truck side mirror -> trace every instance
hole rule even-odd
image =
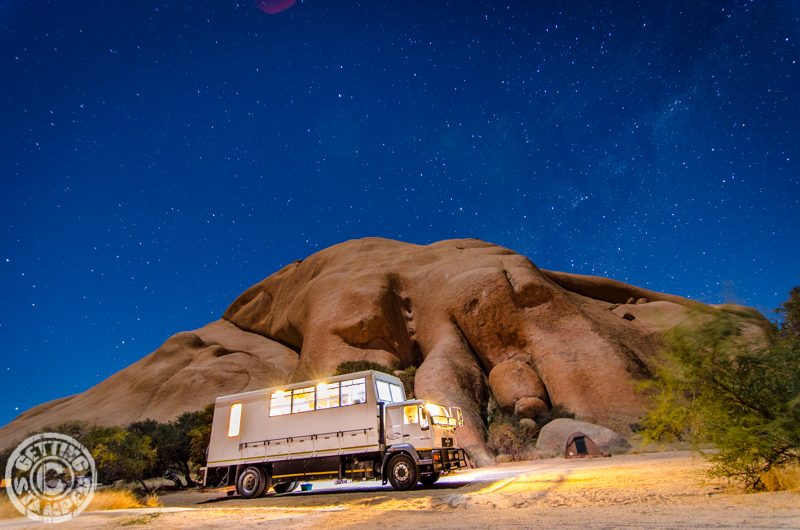
[[[420,426],[422,430],[429,430],[429,419],[428,412],[423,405],[419,405],[419,416]]]

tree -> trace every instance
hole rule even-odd
[[[776,311],[780,316],[782,320],[779,327],[779,334],[780,340],[790,342],[794,348],[800,347],[800,286],[793,288],[790,292],[789,297]]]
[[[764,489],[763,477],[772,469],[800,464],[800,350],[790,328],[793,321],[786,317],[777,334],[772,334],[767,345],[758,346],[742,334],[741,320],[723,313],[694,328],[680,327],[667,336],[664,363],[658,368],[655,379],[646,387],[653,400],[653,407],[643,422],[645,441],[675,438],[690,440],[696,449],[709,442],[718,450],[704,455],[712,464],[711,475],[742,481],[748,489]],[[800,292],[797,288],[792,290],[793,296]]]
[[[203,409],[195,413],[195,421],[192,428],[188,431],[188,435],[190,444],[190,459],[196,468],[205,463],[207,455],[207,451],[210,440],[214,409],[214,404],[211,404]]]
[[[99,482],[114,482],[118,480],[138,481],[145,491],[150,491],[144,480],[153,476],[157,456],[150,437],[133,432],[120,427],[97,427],[86,434],[83,442],[91,452],[96,464]]]
[[[184,474],[187,486],[191,487],[197,485],[191,477],[192,463],[203,463],[210,433],[211,423],[213,416],[213,405],[200,411],[183,413],[171,422],[161,423],[151,419],[136,422],[130,425],[128,429],[137,434],[150,437],[156,450],[156,468],[162,474],[174,467]]]
[[[129,431],[138,435],[149,437],[152,441],[156,454],[153,470],[154,475],[163,476],[174,467],[184,471],[182,462],[185,449],[189,444],[188,440],[182,440],[174,422],[161,423],[152,419],[148,419],[133,423],[128,426]],[[187,473],[187,484],[191,485],[192,481]]]

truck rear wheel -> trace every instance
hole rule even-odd
[[[300,482],[298,481],[292,481],[288,482],[282,482],[274,484],[273,487],[274,491],[278,494],[288,493],[295,490]]]
[[[254,466],[249,466],[240,474],[237,483],[237,491],[241,497],[249,499],[259,497],[264,493],[267,485],[267,478],[265,473],[260,467]]]
[[[408,490],[413,488],[417,485],[419,473],[416,464],[412,458],[405,454],[398,454],[391,459],[388,465],[388,475],[389,481],[393,487],[398,490]]]

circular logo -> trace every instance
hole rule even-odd
[[[74,438],[58,433],[42,433],[30,437],[17,446],[9,458],[6,468],[5,479],[8,496],[12,503],[22,514],[35,521],[54,523],[66,521],[78,515],[87,507],[94,493],[96,482],[96,470],[94,461],[89,451]]]

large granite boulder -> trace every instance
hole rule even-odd
[[[636,382],[650,377],[662,331],[697,315],[723,310],[606,279],[539,270],[529,259],[506,248],[473,239],[443,241],[424,246],[371,237],[336,245],[286,266],[245,291],[227,308],[222,319],[196,331],[176,334],[153,353],[81,394],[50,402],[25,412],[0,431],[0,446],[7,445],[35,429],[73,419],[106,424],[123,424],[148,417],[163,420],[203,407],[219,395],[330,375],[341,361],[368,360],[399,368],[418,366],[415,384],[416,396],[463,408],[466,423],[458,438],[476,463],[493,461],[485,444],[487,411],[493,395],[502,409],[529,419],[546,418],[551,407],[572,413],[577,419],[604,424],[624,434],[645,410]],[[752,326],[757,329],[760,315],[752,311]]]

